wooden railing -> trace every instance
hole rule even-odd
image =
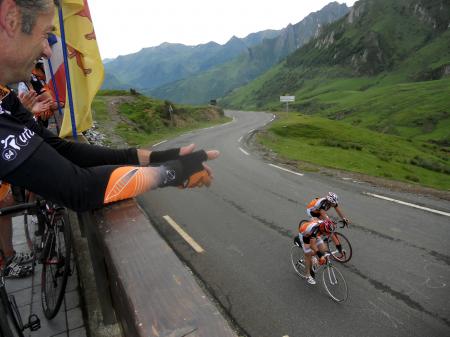
[[[142,336],[175,337],[187,336],[192,337],[214,337],[237,336],[211,300],[204,292],[188,269],[177,257],[169,246],[154,228],[146,215],[134,200],[126,200],[96,211],[82,214],[79,218],[81,236],[86,238],[91,257],[101,319],[92,319],[90,330],[91,336],[117,336],[113,333],[107,334],[98,333],[96,329],[104,331],[110,326],[120,326],[123,336],[138,337]],[[96,315],[95,309],[91,315]],[[103,327],[97,327],[101,323]]]

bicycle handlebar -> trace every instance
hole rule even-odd
[[[34,202],[28,203],[22,203],[15,205],[2,208],[0,208],[0,216],[23,212],[23,211],[33,209],[39,206],[40,205],[40,201],[39,200]]]
[[[338,226],[341,228],[348,227],[348,221],[340,220],[334,223],[338,224],[336,223],[340,223],[343,225]]]

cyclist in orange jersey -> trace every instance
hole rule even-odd
[[[312,269],[312,257],[317,255],[319,259],[318,263],[322,264],[326,262],[324,255],[326,251],[326,246],[321,236],[332,232],[334,225],[334,223],[328,219],[324,220],[320,220],[317,218],[314,218],[310,221],[300,223],[298,228],[299,234],[295,241],[299,245],[303,248],[305,258],[306,274],[306,279],[309,284],[315,285],[316,283],[314,276],[314,273],[311,273]]]
[[[339,198],[334,192],[328,192],[327,197],[318,198],[320,197],[315,198],[308,203],[306,213],[312,218],[318,218],[322,220],[329,219],[327,212],[332,206],[342,220],[346,227],[351,222],[345,216],[342,211],[338,204]],[[342,255],[342,246],[338,240],[335,235],[332,235],[332,239],[334,242],[339,253]]]
[[[334,192],[328,192],[327,197],[317,197],[312,200],[307,204],[307,208],[306,212],[311,218],[315,217],[324,220],[329,218],[327,212],[332,206],[338,215],[343,220],[344,224],[348,224],[349,220],[346,218],[338,204],[339,198]]]

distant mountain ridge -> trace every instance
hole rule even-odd
[[[131,87],[139,89],[150,89],[184,78],[191,76],[199,72],[204,71],[218,64],[224,63],[267,38],[271,38],[278,35],[280,31],[272,30],[266,30],[257,33],[253,33],[242,39],[233,36],[226,44],[222,45],[212,42],[195,46],[187,46],[182,44],[164,43],[156,47],[145,48],[136,53],[118,57],[112,60],[108,59],[104,65],[106,75],[102,89],[127,89]]]
[[[320,10],[310,14],[301,21],[294,25],[290,24],[279,32],[277,37],[265,39],[260,43],[248,48],[239,56],[227,62],[176,82],[167,84],[158,88],[144,91],[149,95],[183,103],[198,104],[207,102],[211,99],[223,96],[230,91],[252,80],[307,42],[319,33],[322,27],[337,20],[347,14],[350,9],[344,4],[332,2]]]

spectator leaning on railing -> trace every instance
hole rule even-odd
[[[37,60],[52,55],[46,37],[55,29],[52,25],[56,1],[50,0],[0,0],[0,154],[0,179],[5,183],[23,187],[37,194],[77,211],[83,211],[100,207],[108,203],[136,196],[141,193],[158,187],[175,186],[190,188],[211,184],[212,170],[203,162],[219,157],[219,152],[214,150],[193,152],[194,145],[165,151],[152,151],[131,148],[121,150],[65,141],[37,123],[33,116],[21,103],[17,96],[5,85],[27,80]],[[0,224],[1,227],[10,227],[10,220],[8,225]]]

